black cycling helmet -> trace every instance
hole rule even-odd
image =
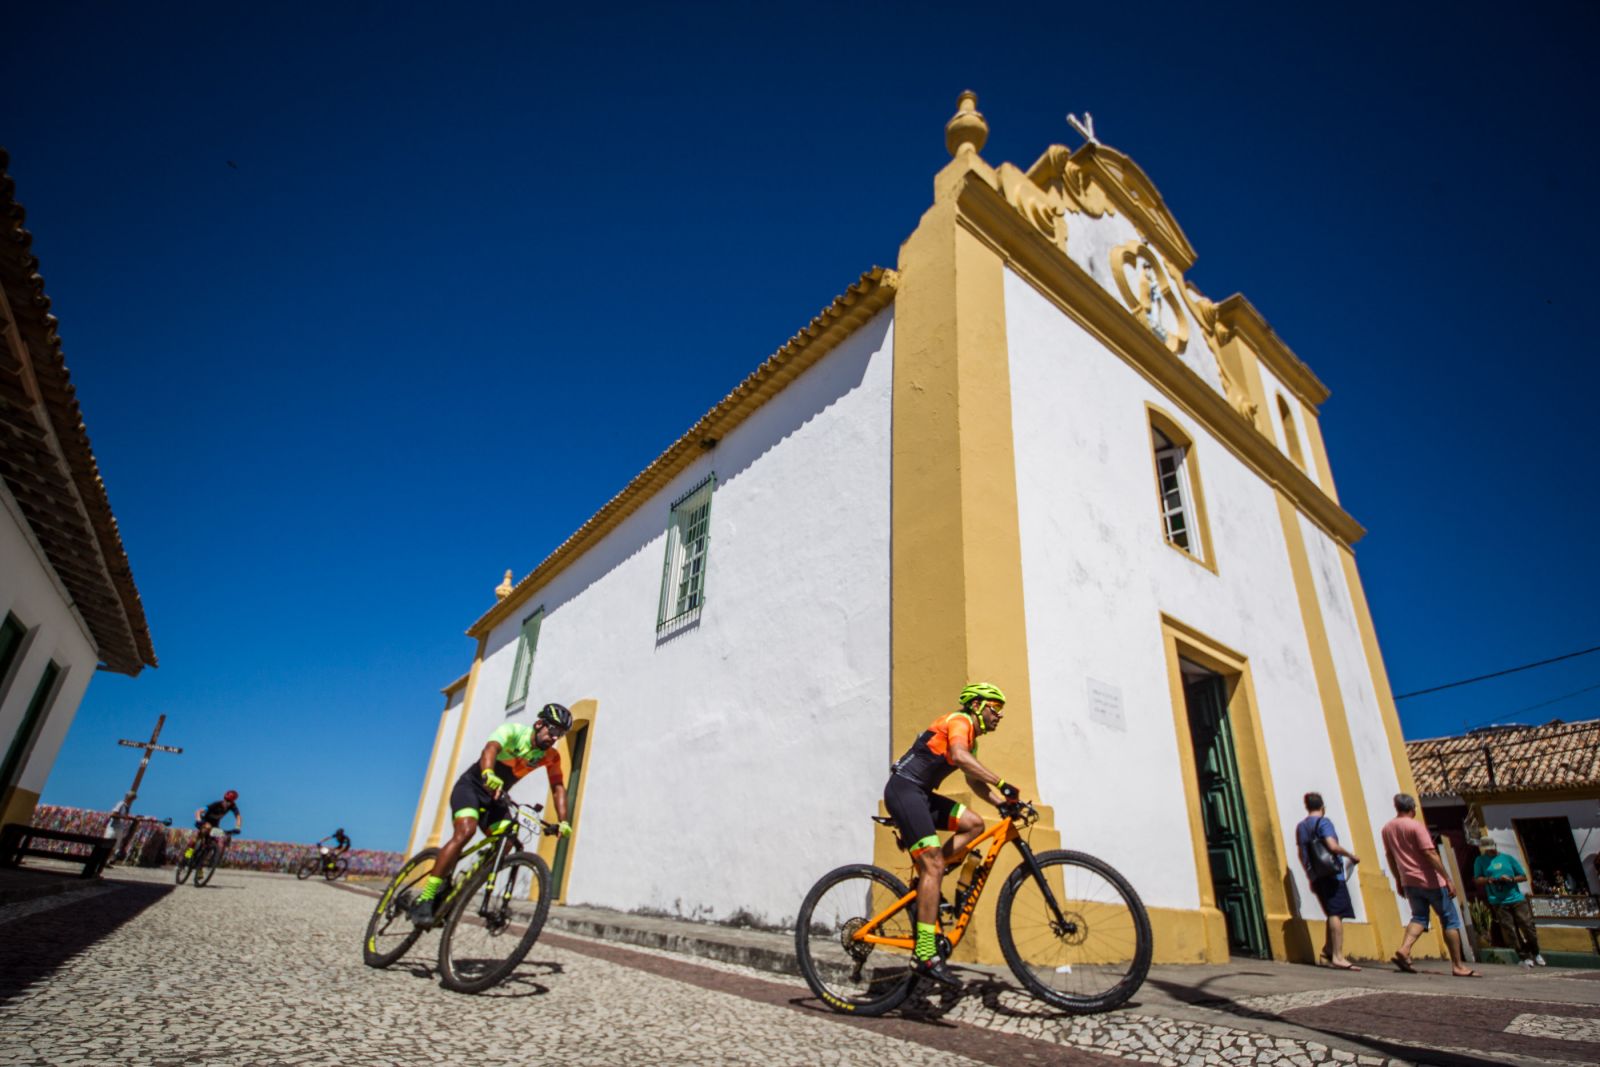
[[[572,715],[568,708],[558,703],[547,703],[540,710],[536,718],[536,722],[543,722],[552,729],[561,732],[569,730],[572,724]]]
[[[336,830],[336,836],[345,836],[345,830],[341,827]]]

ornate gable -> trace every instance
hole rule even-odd
[[[1060,145],[1051,146],[1027,171],[1027,177],[1042,189],[1058,191],[1073,208],[1097,218],[1109,212],[1123,215],[1178,271],[1189,271],[1198,256],[1152,181],[1129,157],[1100,143],[1088,142],[1074,152]]]

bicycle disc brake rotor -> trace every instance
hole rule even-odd
[[[508,903],[504,901],[497,901],[491,898],[479,912],[489,936],[497,936],[503,933],[509,925],[512,913]]]
[[[1052,930],[1063,943],[1074,946],[1082,945],[1089,935],[1088,925],[1081,914],[1071,911],[1063,911],[1064,921],[1050,923]]]

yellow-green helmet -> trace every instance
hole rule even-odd
[[[969,684],[960,693],[960,704],[964,707],[974,700],[990,700],[1002,703],[1006,703],[1006,695],[996,686],[983,682]]]

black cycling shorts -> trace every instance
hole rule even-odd
[[[471,817],[491,825],[511,817],[510,809],[484,786],[481,779],[481,772],[476,766],[461,774],[451,792],[450,799],[453,820],[465,817]]]
[[[907,848],[914,848],[918,843],[936,835],[938,830],[955,831],[964,806],[954,800],[929,791],[899,774],[891,774],[884,791],[884,801],[889,814],[893,818]]]

